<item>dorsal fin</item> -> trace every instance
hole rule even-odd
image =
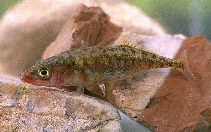
[[[123,42],[119,44],[121,45],[124,46],[135,47],[133,48],[138,48],[142,49],[141,43],[142,45],[143,41],[139,39],[138,38],[137,34],[134,34],[130,33],[130,35],[129,35],[124,38],[123,37]]]
[[[132,47],[140,49],[146,51],[154,53],[161,55],[158,51],[160,49],[157,46],[153,45],[153,37],[151,36],[142,35],[135,33],[127,31],[125,32],[123,32],[119,38],[119,39],[116,40],[113,45],[119,45]]]
[[[115,43],[114,45],[118,45],[131,47],[136,48],[142,49],[143,47],[143,39],[142,41],[140,37],[138,37],[138,34],[132,33],[128,33],[130,34],[126,34],[122,35],[120,39],[116,42]]]

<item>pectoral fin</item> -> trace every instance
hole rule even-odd
[[[105,93],[106,89],[105,84],[103,83],[99,85],[99,87],[101,90],[104,96],[105,94],[106,96],[106,91]]]
[[[99,97],[104,98],[106,95],[106,85],[103,83],[102,83],[98,85],[92,85],[86,86],[86,89],[92,93],[98,96]]]
[[[84,94],[84,86],[78,86],[78,88],[76,88],[76,92]]]

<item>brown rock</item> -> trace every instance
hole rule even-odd
[[[147,124],[156,131],[169,132],[169,131],[173,132],[182,131],[191,131],[200,128],[195,126],[202,116],[201,113],[207,109],[211,106],[211,51],[211,47],[210,43],[206,41],[203,37],[193,37],[187,39],[178,53],[178,57],[183,50],[187,50],[188,59],[189,65],[192,70],[193,74],[195,75],[198,80],[198,87],[193,87],[179,71],[173,70],[169,76],[165,81],[163,85],[159,90],[153,97],[147,109],[145,109],[143,113],[138,116],[139,121]],[[210,121],[208,126],[204,126],[207,131],[210,126]],[[208,113],[210,114],[210,110]]]
[[[103,12],[101,8],[97,7],[91,7],[89,8],[84,5],[80,7],[79,13],[68,21],[62,29],[61,33],[60,33],[55,41],[48,46],[43,55],[43,58],[47,58],[51,56],[55,55],[67,50],[67,49],[79,47],[101,45],[109,45],[113,43],[119,36],[122,31],[122,28],[117,26],[110,22],[110,19],[108,15]]]
[[[40,87],[33,86],[26,84],[20,83],[9,79],[1,78],[0,76],[0,132],[9,131],[72,131],[112,131],[118,132],[122,131],[120,122],[120,118],[117,110],[111,105],[104,101],[94,98],[89,97],[75,93],[68,92],[54,88]]]
[[[123,0],[95,0],[95,1],[103,10],[107,14],[111,17],[111,22],[112,22],[117,25],[124,28],[125,30],[135,32],[144,35],[164,35],[166,34],[165,30],[157,21],[152,18],[148,17],[141,9],[136,7],[129,4]]]

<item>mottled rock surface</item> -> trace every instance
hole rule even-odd
[[[37,87],[26,84],[22,84],[18,82],[0,77],[0,132],[9,131],[72,131],[94,131],[108,131],[117,132],[122,130],[120,122],[120,118],[117,110],[112,106],[106,102],[95,98],[88,97],[84,95],[80,95],[76,93],[66,92],[55,88]]]

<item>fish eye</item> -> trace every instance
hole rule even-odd
[[[41,78],[49,78],[50,77],[50,73],[48,69],[46,68],[40,68],[42,69],[38,70],[38,73]]]

